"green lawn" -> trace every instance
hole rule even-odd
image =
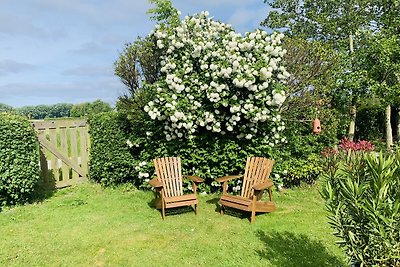
[[[344,255],[336,245],[327,221],[322,201],[316,188],[304,188],[273,193],[279,210],[273,213],[257,215],[255,225],[249,224],[249,215],[231,211],[222,216],[217,211],[217,195],[199,196],[199,215],[195,216],[193,210],[185,208],[169,211],[165,221],[161,220],[160,212],[149,206],[153,196],[151,192],[132,191],[121,189],[104,189],[97,185],[88,183],[75,187],[59,190],[42,202],[5,210],[0,215],[0,266],[319,266],[345,266]]]

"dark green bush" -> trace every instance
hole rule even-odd
[[[236,174],[243,173],[247,157],[251,155],[258,156],[262,156],[274,158],[273,154],[270,148],[262,144],[260,140],[255,139],[251,141],[236,140],[232,138],[213,138],[207,134],[199,136],[185,142],[170,141],[168,142],[161,137],[135,138],[134,133],[131,138],[133,145],[132,150],[135,155],[135,168],[138,172],[136,182],[139,187],[148,187],[147,180],[153,176],[154,169],[152,162],[154,158],[166,156],[179,156],[182,160],[182,170],[184,174],[194,174],[206,179],[206,182],[199,185],[200,191],[211,192],[215,191],[220,188],[218,183],[212,181],[216,178],[231,174]]]
[[[134,97],[117,102],[117,107],[120,115],[109,115],[96,116],[90,120],[93,146],[91,157],[91,178],[104,184],[111,184],[123,182],[133,182],[138,188],[150,188],[147,181],[154,176],[153,158],[168,156],[179,156],[182,160],[182,166],[184,174],[195,174],[206,179],[206,182],[200,185],[200,190],[208,192],[219,190],[219,183],[213,182],[215,178],[229,174],[243,173],[247,156],[262,156],[272,158],[276,161],[271,178],[275,180],[277,185],[296,186],[303,182],[312,183],[317,179],[321,171],[320,153],[325,147],[337,143],[337,126],[339,122],[334,120],[334,116],[325,116],[323,123],[332,126],[323,130],[323,134],[313,136],[311,122],[307,124],[288,122],[287,130],[288,142],[272,148],[260,138],[255,138],[251,140],[239,139],[234,136],[215,134],[204,132],[200,133],[192,139],[183,141],[166,141],[162,130],[164,125],[150,119],[142,109],[152,97],[152,90],[141,90]],[[105,116],[107,117],[107,121],[103,121]],[[238,186],[234,182],[231,186]],[[95,144],[99,145],[98,151]]]
[[[91,179],[105,185],[112,185],[132,181],[134,172],[133,163],[134,159],[127,144],[127,128],[128,130],[127,120],[121,114],[114,112],[107,112],[94,115],[88,119],[90,127],[89,131],[91,139],[91,148],[89,158],[89,174]]]
[[[200,190],[208,192],[217,190],[220,186],[213,182],[215,178],[228,174],[243,173],[247,155],[264,156],[274,158],[273,152],[259,140],[246,141],[242,140],[238,141],[233,138],[220,138],[206,134],[200,135],[193,139],[184,142],[166,141],[164,136],[148,135],[146,130],[150,127],[157,127],[152,121],[143,119],[137,115],[129,113],[130,120],[126,119],[127,114],[112,112],[93,116],[89,119],[91,140],[90,165],[90,177],[95,181],[108,185],[130,182],[140,188],[150,188],[147,181],[154,176],[153,158],[167,156],[179,156],[182,160],[183,173],[196,175],[206,178],[206,182],[200,186]]]
[[[302,183],[313,184],[319,177],[322,170],[321,165],[321,152],[325,147],[329,147],[338,143],[338,137],[343,129],[343,123],[338,112],[330,108],[321,108],[319,114],[319,119],[321,120],[322,132],[319,134],[312,134],[312,119],[315,115],[315,108],[307,106],[300,109],[291,110],[284,114],[284,118],[287,121],[285,135],[288,141],[284,146],[274,149],[276,156],[276,164],[273,175],[275,182],[287,187],[298,186]]]
[[[0,207],[9,204],[17,204],[26,202],[33,194],[35,187],[38,183],[40,175],[39,170],[39,162],[38,143],[36,135],[28,120],[20,116],[0,113]]]
[[[366,154],[362,152],[354,152],[350,151],[347,155],[339,157],[336,153],[327,158],[327,165],[322,193],[329,213],[330,223],[335,231],[335,235],[341,239],[339,243],[345,250],[353,266],[400,266],[400,168],[400,153],[396,157],[390,156],[377,155],[373,152]]]
[[[377,140],[385,140],[385,104],[373,99],[367,99],[362,102],[361,106],[357,109],[356,126],[356,140],[369,140],[374,141],[375,144]]]

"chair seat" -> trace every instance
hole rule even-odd
[[[196,200],[197,198],[196,194],[185,194],[185,195],[169,197],[166,197],[164,198],[166,203],[179,202],[183,201]]]
[[[198,202],[196,194],[186,194],[186,195],[170,197],[165,197],[166,208],[178,207],[183,206],[187,206],[191,205],[198,204]]]
[[[252,211],[252,199],[247,198],[239,196],[227,194],[223,194],[221,197],[220,202],[221,205],[238,209],[246,211]],[[256,201],[256,205],[255,210],[257,212],[272,212],[276,210],[276,207],[274,202],[270,201]]]
[[[251,199],[235,195],[225,194],[221,195],[220,204],[226,206],[234,208],[241,209],[239,210],[251,211],[251,207],[252,201]]]

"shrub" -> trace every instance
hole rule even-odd
[[[340,121],[333,110],[327,108],[321,109],[319,114],[322,124],[322,132],[319,134],[312,134],[312,123],[310,119],[315,116],[315,108],[309,107],[303,107],[283,113],[283,119],[288,121],[285,132],[288,142],[283,146],[276,149],[276,165],[273,171],[273,178],[276,184],[279,184],[285,187],[299,186],[301,183],[312,184],[318,179],[322,171],[322,165],[320,153],[324,147],[335,145],[338,141],[337,136],[340,129]],[[293,100],[289,98],[289,104]]]
[[[273,149],[285,142],[283,134],[285,127],[279,112],[285,98],[284,83],[289,74],[281,64],[282,57],[286,52],[280,45],[283,35],[276,33],[269,35],[265,32],[258,30],[242,37],[233,30],[231,26],[208,18],[207,11],[170,24],[159,24],[150,35],[157,45],[154,52],[162,54],[160,60],[161,66],[159,79],[152,84],[145,84],[144,89],[136,93],[129,104],[135,110],[131,111],[123,111],[132,123],[129,145],[134,158],[135,184],[140,187],[148,187],[147,182],[153,175],[154,170],[152,162],[154,158],[165,156],[181,156],[183,165],[183,172],[196,174],[207,179],[199,189],[207,192],[216,189],[213,178],[233,173],[243,172],[247,156],[251,155],[270,157],[274,158]],[[127,101],[116,106],[125,110]]]
[[[38,183],[40,175],[38,163],[39,163],[38,143],[36,135],[28,120],[16,115],[0,113],[0,207],[4,205],[23,203],[27,201],[33,194],[35,187]]]
[[[94,115],[89,118],[89,131],[91,138],[91,148],[89,158],[89,174],[91,179],[104,185],[112,185],[132,181],[134,171],[133,166],[133,158],[127,144],[127,132],[129,128],[125,117],[118,113],[114,112],[107,112]]]
[[[378,157],[376,154],[350,150],[346,153],[331,153],[327,160],[327,168],[324,177],[323,189],[321,193],[326,202],[330,223],[335,231],[335,235],[340,238],[339,245],[343,247],[347,255],[354,266],[400,266],[400,234],[398,230],[400,226],[400,194],[398,189],[400,185],[400,153],[395,156],[384,156],[381,152]]]
[[[206,182],[199,185],[199,190],[207,192],[212,192],[219,189],[219,184],[213,181],[215,178],[230,174],[234,174],[243,173],[247,156],[253,155],[256,156],[274,157],[272,151],[268,146],[257,145],[258,139],[244,141],[244,140],[225,138],[212,138],[209,134],[199,135],[185,142],[167,141],[163,137],[158,138],[154,136],[138,138],[136,133],[132,133],[132,152],[135,158],[135,169],[137,172],[136,185],[143,188],[149,187],[147,182],[153,175],[154,169],[152,160],[157,157],[170,156],[179,156],[182,160],[182,171],[186,174],[194,174],[206,179]],[[232,183],[233,187],[237,183]]]
[[[233,138],[245,138],[249,140],[261,135],[267,144],[272,147],[277,144],[286,141],[281,132],[286,128],[281,120],[280,108],[286,97],[283,84],[290,75],[281,63],[283,55],[287,52],[280,46],[283,34],[275,33],[269,36],[265,31],[257,30],[251,33],[247,33],[244,37],[234,31],[230,25],[209,19],[206,11],[198,15],[188,16],[182,21],[172,26],[158,24],[152,34],[155,38],[158,48],[161,52],[161,77],[152,87],[155,93],[154,98],[144,107],[150,119],[160,121],[161,127],[157,130],[162,132],[167,140],[177,139],[182,140],[189,139],[205,131],[216,133],[212,136],[229,135]]]

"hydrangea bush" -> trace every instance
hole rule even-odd
[[[258,30],[250,33],[246,33],[244,37],[234,31],[230,25],[216,21],[208,17],[208,11],[200,14],[187,17],[175,26],[157,25],[151,34],[155,37],[158,49],[162,50],[161,67],[162,76],[160,80],[154,84],[155,98],[146,105],[144,109],[152,120],[157,120],[163,122],[163,132],[167,141],[175,139],[191,139],[199,133],[206,131],[241,139],[250,139],[262,137],[263,142],[271,147],[279,143],[286,141],[282,134],[285,126],[278,111],[285,100],[285,93],[282,86],[290,75],[281,64],[282,56],[287,52],[280,46],[283,35],[279,33],[275,33],[270,36],[264,31]]]

